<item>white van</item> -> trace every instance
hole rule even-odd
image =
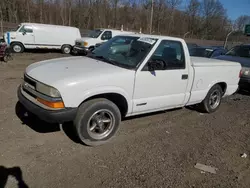
[[[7,44],[11,47],[12,51],[18,53],[22,53],[26,49],[44,49],[42,48],[51,49],[61,49],[63,53],[68,54],[71,52],[71,49],[74,44],[76,39],[82,37],[78,28],[74,27],[55,25],[44,24],[30,23],[21,23],[18,27],[16,31],[8,32],[4,34],[4,38]]]
[[[74,54],[81,53],[85,54],[90,51],[92,51],[95,47],[95,45],[99,43],[103,43],[107,41],[113,37],[118,35],[127,34],[137,34],[134,32],[120,30],[108,29],[104,29],[98,28],[100,29],[95,29],[90,31],[87,36],[76,40],[75,42],[75,46],[74,46],[72,51]]]

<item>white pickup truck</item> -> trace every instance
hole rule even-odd
[[[76,132],[81,141],[86,144],[92,146],[102,144],[109,140],[117,132],[121,119],[125,117],[141,114],[197,104],[199,104],[205,112],[211,113],[217,110],[221,102],[222,97],[235,93],[238,87],[239,77],[241,67],[240,63],[204,58],[190,57],[186,43],[183,39],[163,36],[145,35],[122,35],[113,38],[89,54],[85,57],[80,56],[55,59],[35,63],[28,66],[24,75],[24,81],[20,86],[18,90],[18,96],[19,100],[27,110],[38,116],[39,118],[48,122],[61,123],[73,121]]]

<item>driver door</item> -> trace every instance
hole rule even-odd
[[[188,68],[186,65],[185,57],[183,47],[181,42],[178,41],[162,40],[158,47],[149,60],[141,70],[139,69],[136,73],[135,86],[133,98],[133,114],[150,112],[182,106],[184,102],[185,97],[187,93],[187,88],[189,79],[188,74]],[[165,62],[165,68],[156,69],[153,71],[149,71],[147,63],[151,61],[161,61]]]
[[[18,37],[21,42],[22,40],[22,42],[25,46],[34,45],[35,43],[35,39],[33,31],[33,27],[32,26],[28,26],[24,25],[18,32]]]
[[[110,31],[106,31],[102,34],[101,39],[101,40],[105,42],[112,38],[112,32]]]

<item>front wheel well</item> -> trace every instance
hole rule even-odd
[[[81,104],[87,101],[98,98],[105,98],[111,101],[115,104],[116,104],[119,109],[121,113],[121,116],[124,117],[125,117],[128,111],[128,104],[126,98],[120,94],[116,93],[104,93],[106,94],[101,94],[95,95],[91,97],[88,98],[81,103]]]
[[[14,44],[18,44],[22,45],[23,48],[25,48],[23,43],[18,41],[14,41],[10,43],[10,47],[11,46]]]

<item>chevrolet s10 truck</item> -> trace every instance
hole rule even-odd
[[[196,57],[190,57],[187,45],[183,39],[163,36],[145,35],[133,35],[116,36],[93,51],[86,56],[82,56],[61,58],[43,61],[32,64],[26,68],[24,75],[24,80],[18,89],[18,97],[20,102],[27,110],[41,119],[48,122],[55,123],[73,122],[73,125],[80,140],[87,145],[94,146],[102,144],[111,139],[117,131],[122,118],[142,114],[198,104],[205,112],[210,113],[215,112],[219,107],[223,96],[231,95],[237,91],[241,66],[239,63],[220,60]]]

